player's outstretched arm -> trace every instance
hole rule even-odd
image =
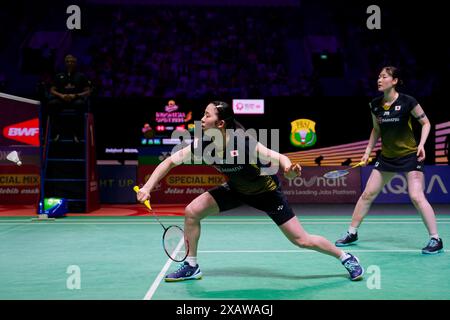
[[[155,186],[166,176],[171,169],[183,163],[187,159],[191,157],[190,145],[174,153],[159,164],[153,172],[148,180],[138,193],[137,196],[138,201],[144,201],[150,198],[150,192],[154,190]]]
[[[291,179],[301,175],[301,168],[300,164],[292,164],[291,160],[286,156],[277,152],[266,147],[259,142],[256,146],[256,151],[261,159],[268,161],[272,164],[270,165],[278,167],[282,170],[286,178]]]

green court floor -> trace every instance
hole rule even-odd
[[[367,218],[361,228],[359,244],[345,249],[358,256],[367,272],[363,281],[351,282],[346,271],[338,260],[325,255],[295,247],[283,235],[270,219],[264,216],[226,216],[210,217],[203,221],[198,258],[204,276],[202,280],[171,283],[161,281],[165,272],[173,270],[179,266],[166,258],[161,246],[162,228],[150,217],[69,217],[50,222],[31,222],[29,218],[0,218],[0,299],[151,299],[155,300],[228,299],[284,300],[339,299],[450,299],[450,256],[448,251],[432,256],[421,255],[420,250],[428,241],[426,230],[419,216],[372,216]],[[350,217],[316,216],[302,216],[298,218],[309,233],[322,235],[334,242],[347,228]],[[445,246],[450,244],[450,216],[438,216],[439,231]],[[163,217],[163,222],[183,224],[181,217]]]

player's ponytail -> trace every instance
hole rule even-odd
[[[221,101],[215,101],[211,102],[216,108],[218,112],[218,118],[219,120],[223,120],[225,123],[226,129],[235,129],[233,130],[240,129],[245,130],[245,129],[239,122],[235,120],[235,117],[233,109],[228,103]]]

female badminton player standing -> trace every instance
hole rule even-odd
[[[370,103],[373,122],[373,127],[365,153],[361,160],[367,163],[370,153],[380,137],[382,142],[381,153],[374,166],[365,188],[354,209],[351,225],[344,236],[336,241],[336,246],[347,246],[358,240],[357,230],[369,210],[371,205],[385,184],[389,182],[397,172],[407,172],[408,191],[411,201],[421,214],[430,236],[427,246],[422,249],[423,254],[434,254],[442,251],[444,245],[438,234],[434,211],[424,195],[424,185],[423,162],[425,158],[425,151],[424,146],[430,131],[430,123],[422,108],[413,97],[397,92],[396,87],[400,82],[399,72],[397,68],[390,66],[383,68],[378,78],[378,90],[385,94],[376,98]],[[416,143],[411,124],[411,114],[422,125],[421,136],[419,144]]]
[[[290,241],[297,246],[314,250],[338,258],[349,272],[351,281],[362,278],[364,271],[356,257],[339,249],[326,239],[320,236],[308,234],[301,226],[282,191],[276,175],[262,174],[262,164],[257,162],[249,163],[248,159],[255,154],[261,159],[270,160],[274,164],[279,164],[286,178],[291,179],[301,174],[301,167],[297,164],[292,164],[287,157],[267,148],[241,130],[232,131],[242,133],[230,135],[230,129],[235,129],[240,125],[235,121],[233,110],[226,102],[214,101],[207,106],[201,121],[203,138],[194,141],[188,146],[174,153],[160,164],[155,170],[137,195],[137,199],[142,202],[150,197],[150,193],[161,179],[175,166],[182,163],[195,158],[199,153],[204,159],[204,154],[213,143],[214,150],[218,150],[216,155],[221,161],[212,164],[216,169],[228,177],[228,182],[214,188],[202,194],[192,201],[185,209],[185,234],[189,244],[189,255],[179,269],[165,276],[165,281],[178,281],[192,279],[200,279],[202,275],[197,260],[197,245],[199,240],[201,227],[200,222],[206,216],[235,208],[243,204],[249,205],[268,214]],[[235,163],[238,158],[245,159],[244,163]],[[208,132],[216,131],[215,139]]]

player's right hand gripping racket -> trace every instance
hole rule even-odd
[[[349,174],[349,170],[362,166],[366,163],[364,162],[360,162],[356,164],[345,170],[336,170],[330,171],[324,174],[324,177],[330,179],[336,179],[344,176],[348,174]],[[373,158],[369,158],[367,162],[370,162],[372,159]]]
[[[165,252],[169,258],[176,262],[181,262],[185,260],[189,252],[189,244],[185,236],[184,232],[182,228],[176,225],[171,225],[166,228],[161,222],[158,217],[151,208],[149,200],[145,200],[144,204],[152,213],[164,230],[162,241],[163,247]],[[137,194],[140,189],[137,185],[133,189]]]

